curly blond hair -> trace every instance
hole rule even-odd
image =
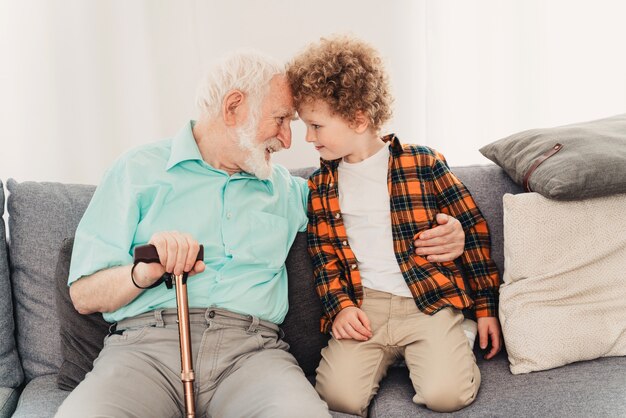
[[[321,100],[327,103],[332,111],[350,123],[356,122],[357,111],[362,111],[369,120],[371,128],[378,132],[384,123],[390,119],[392,114],[391,105],[393,101],[390,91],[387,75],[381,58],[376,50],[368,44],[355,38],[343,35],[337,35],[329,38],[321,38],[319,42],[310,44],[302,53],[294,58],[287,66],[287,74],[294,96],[296,107],[310,101]]]

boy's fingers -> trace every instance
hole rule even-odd
[[[496,328],[491,330],[490,334],[491,338],[492,348],[487,359],[489,359],[493,357],[497,354],[498,354],[501,349],[501,344],[502,342],[499,330]]]
[[[333,337],[336,339],[342,339],[342,334],[340,331],[339,326],[338,328],[335,324],[332,328]]]
[[[357,318],[360,322],[359,326],[360,325],[362,324],[362,326],[366,329],[367,333],[362,334],[367,335],[371,336],[372,335],[371,330],[371,324],[369,319],[365,313],[364,311],[360,310],[357,312]]]
[[[356,338],[359,339],[363,339],[365,340],[371,337],[371,332],[366,329],[361,323],[357,321],[357,323],[351,324],[350,325],[352,329],[353,330],[359,334],[360,338]]]
[[[347,324],[345,328],[346,333],[353,339],[361,341],[364,341],[368,339],[368,338],[349,324]]]
[[[488,328],[483,327],[479,327],[479,344],[481,349],[486,349],[488,342],[489,336],[488,332]]]

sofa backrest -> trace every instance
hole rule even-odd
[[[60,345],[59,324],[55,302],[55,282],[54,277],[58,254],[64,238],[72,237],[96,186],[53,183],[17,182],[8,180],[8,209],[9,215],[11,280],[14,293],[18,349],[27,381],[41,375],[57,373],[62,361]],[[290,306],[299,308],[290,310],[282,327],[294,354],[308,374],[312,373],[319,360],[319,353],[327,339],[318,332],[321,311],[312,283],[312,270],[306,249],[306,237],[304,233],[299,233],[287,261],[289,276]],[[454,173],[465,183],[477,202],[491,229],[492,235],[492,254],[500,270],[503,266],[502,233],[502,194],[507,193],[517,193],[521,191],[499,167],[492,165],[453,168]],[[315,168],[306,168],[292,171],[296,175],[307,177]]]
[[[4,218],[4,190],[2,182],[0,180],[0,293],[0,331],[3,335],[0,339],[0,387],[16,388],[22,383],[23,377],[23,371],[20,364],[16,347],[12,297],[9,268],[6,240],[6,234]]]
[[[51,183],[24,182],[20,183],[10,179],[7,184],[9,193],[7,205],[9,215],[11,280],[14,294],[17,336],[17,345],[25,375],[27,381],[42,375],[57,373],[61,363],[59,325],[55,301],[55,283],[54,276],[57,260],[63,239],[73,236],[77,226],[96,187],[91,186]]]
[[[469,190],[486,220],[490,229],[492,256],[499,270],[501,279],[504,271],[504,262],[503,213],[503,205],[502,198],[505,193],[517,194],[523,192],[520,186],[513,182],[509,176],[498,165],[492,164],[490,165],[485,165],[458,167],[452,167],[451,169],[454,173],[465,185]]]

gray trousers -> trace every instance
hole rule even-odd
[[[195,378],[196,413],[198,418],[273,417],[330,417],[328,410],[304,375],[293,356],[287,351],[288,346],[281,338],[282,331],[275,325],[253,317],[236,314],[222,309],[190,309],[190,317]],[[185,414],[182,385],[180,378],[181,365],[176,310],[155,311],[122,321],[117,326],[118,332],[107,337],[102,351],[94,363],[94,368],[66,399],[57,412],[57,417],[138,417],[142,418],[181,417]]]

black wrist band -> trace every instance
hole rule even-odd
[[[149,289],[156,287],[162,283],[163,282],[163,278],[161,278],[151,285],[146,287],[139,286],[134,279],[134,270],[138,263],[134,263],[131,269],[131,273],[130,274],[133,285],[137,288],[142,290]]]

